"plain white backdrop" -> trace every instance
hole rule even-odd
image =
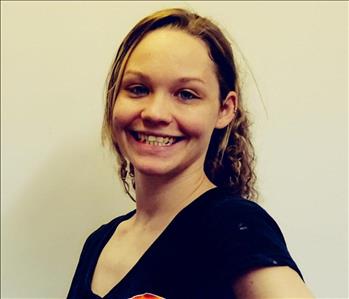
[[[100,133],[103,111],[103,93],[106,76],[118,46],[124,36],[139,19],[156,10],[168,7],[181,7],[190,8],[217,21],[234,39],[242,51],[237,53],[244,77],[246,100],[254,122],[253,131],[258,159],[260,202],[278,222],[285,236],[290,251],[304,275],[306,282],[318,298],[346,298],[348,277],[347,207],[348,183],[347,160],[348,2],[238,2],[200,1],[190,2],[130,1],[126,2],[96,1],[1,1],[1,186],[1,286],[2,298],[65,298],[76,266],[83,242],[90,233],[102,224],[135,207],[123,192],[116,174],[114,156],[101,146]],[[264,99],[259,96],[245,63],[241,59],[241,52],[245,56]]]

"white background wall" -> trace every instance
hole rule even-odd
[[[89,233],[112,218],[133,208],[132,202],[125,196],[114,172],[114,158],[100,146],[100,131],[103,109],[103,90],[106,75],[118,45],[122,38],[139,19],[155,10],[175,6],[194,8],[197,12],[215,19],[233,36],[250,64],[264,98],[267,114],[246,70],[248,105],[252,112],[258,160],[259,185],[262,196],[261,203],[279,223],[285,235],[290,251],[300,267],[309,286],[318,298],[347,298],[348,261],[347,232],[347,125],[348,37],[347,2],[155,2],[41,1],[35,2],[1,1],[1,87],[2,197],[1,242],[2,298],[65,298],[83,243]]]

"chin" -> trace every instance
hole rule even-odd
[[[137,172],[142,175],[149,176],[160,177],[164,178],[166,176],[170,176],[171,177],[175,175],[175,174],[179,172],[179,170],[174,167],[170,165],[159,165],[161,164],[155,165],[155,163],[145,163],[139,164],[135,163],[133,165],[136,171]]]
[[[172,172],[167,169],[152,167],[148,167],[142,166],[144,167],[135,167],[135,168],[137,171],[139,173],[146,176],[162,176],[162,177],[170,174]]]

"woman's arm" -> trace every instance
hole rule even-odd
[[[249,272],[244,275],[235,282],[233,286],[234,293],[237,299],[261,299],[282,298],[286,299],[305,298],[315,298],[310,292],[296,271],[287,266],[271,267],[256,269]]]

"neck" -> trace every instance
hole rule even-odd
[[[153,221],[167,222],[173,218],[178,212],[203,193],[216,186],[210,182],[203,170],[199,172],[196,171],[190,174],[183,174],[180,176],[169,179],[167,178],[156,176],[148,176],[141,173],[135,173],[136,185],[136,203],[137,211],[135,217],[135,224],[137,223],[143,225]]]

